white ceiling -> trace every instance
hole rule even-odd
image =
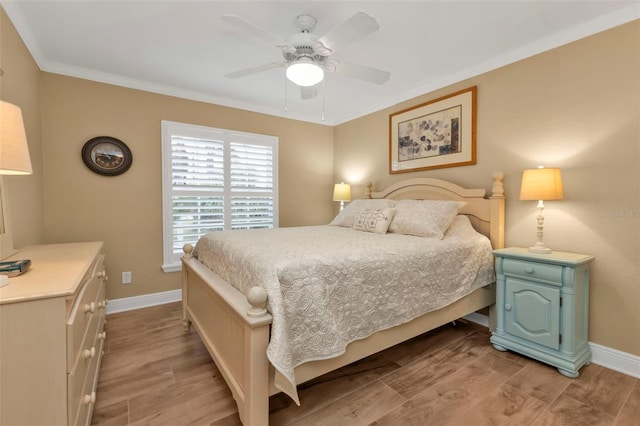
[[[353,119],[462,80],[629,21],[640,18],[640,1],[632,1],[349,1],[106,1],[100,0],[50,1],[0,1],[40,68],[45,71],[296,119],[333,125]],[[298,88],[287,82],[287,113],[285,109],[285,68],[276,68],[239,79],[226,79],[223,74],[283,59],[277,48],[260,44],[221,20],[221,15],[236,15],[283,39],[297,31],[292,21],[300,14],[311,14],[318,22],[315,33],[320,36],[361,10],[375,17],[380,25],[379,30],[360,40],[337,50],[331,57],[382,69],[391,72],[390,80],[381,86],[327,72],[324,95],[302,101]]]

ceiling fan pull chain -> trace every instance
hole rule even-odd
[[[324,121],[325,121],[325,114],[324,109],[325,111],[325,79],[323,79],[322,82],[322,109],[321,120]]]
[[[284,111],[287,112],[288,112],[287,99],[287,83],[286,72],[284,75]]]

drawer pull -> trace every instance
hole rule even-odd
[[[83,351],[83,355],[84,359],[94,358],[96,353],[95,347],[93,347],[89,350],[90,349],[86,349]]]
[[[104,331],[98,334],[98,339],[101,340],[105,340],[106,338],[106,331]]]
[[[85,314],[90,313],[94,313],[96,307],[95,302],[91,302],[91,304],[85,304],[84,307],[84,312]]]
[[[93,404],[95,403],[96,399],[96,394],[97,393],[93,392],[89,395],[90,394],[85,394],[84,398],[84,402],[86,405]]]
[[[510,304],[506,304],[505,306],[505,310],[507,311],[511,311],[512,307]]]
[[[526,273],[531,274],[535,271],[534,270],[532,267],[525,267],[525,269],[524,269]]]

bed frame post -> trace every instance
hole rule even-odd
[[[505,210],[505,201],[503,181],[504,176],[503,172],[498,171],[493,173],[492,193],[490,197],[490,221],[491,225],[490,230],[490,239],[494,249],[504,248],[504,232]]]
[[[250,426],[268,426],[269,422],[269,363],[266,357],[266,351],[269,341],[269,325],[253,328],[249,324],[245,325],[246,331],[244,334],[245,344],[244,360],[245,370],[244,397],[243,404],[238,404],[240,418],[243,425]]]
[[[504,248],[505,211],[505,201],[503,180],[504,176],[504,172],[496,171],[493,175],[492,193],[490,197],[490,207],[491,227],[490,231],[492,247],[495,249]],[[489,330],[494,331],[496,327],[496,304],[489,305]]]
[[[182,269],[182,301],[183,299],[182,308],[182,321],[185,331],[185,332],[189,332],[191,327],[191,322],[188,317],[187,312],[187,304],[183,302],[189,299],[187,294],[188,290],[187,282],[188,282],[187,270],[184,266]],[[193,258],[193,247],[190,243],[183,246],[184,255],[182,256],[187,259]]]

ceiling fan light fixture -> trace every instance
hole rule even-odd
[[[300,60],[288,66],[286,72],[286,77],[296,85],[306,87],[315,85],[322,81],[324,77],[324,71],[322,67],[308,60]]]

